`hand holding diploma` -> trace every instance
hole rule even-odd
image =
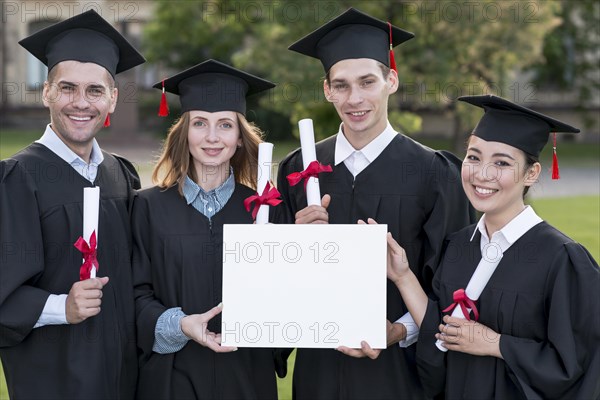
[[[469,312],[473,311],[476,321],[478,318],[478,312],[474,302],[477,301],[492,275],[499,263],[502,257],[502,253],[500,250],[494,259],[489,259],[486,257],[482,257],[465,290],[460,289],[454,292],[454,302],[447,308],[442,311],[446,312],[453,309],[451,316],[454,318],[462,318],[470,320]],[[446,351],[449,349],[442,345],[442,341],[438,339],[436,345],[440,351]]]
[[[499,358],[503,358],[500,352],[499,344],[501,335],[490,328],[478,322],[450,316],[446,315],[443,319],[444,324],[439,324],[440,333],[434,335],[440,342],[444,349],[448,350],[457,351],[473,355],[482,356],[491,356]]]
[[[97,270],[99,266],[97,259],[98,227],[100,196],[100,187],[85,187],[83,194],[83,235],[79,237],[74,246],[83,253],[83,262],[80,271],[80,280],[84,280],[90,278],[95,278]]]
[[[329,205],[331,200],[331,195],[325,194],[321,201],[321,205],[311,205],[297,212],[295,216],[295,224],[308,224],[312,223],[317,224],[328,224],[328,214],[327,209]]]
[[[109,281],[108,277],[96,279],[96,272],[99,267],[97,259],[98,225],[100,198],[100,187],[85,187],[83,194],[83,235],[79,237],[74,246],[83,253],[83,262],[80,268],[80,281],[75,283],[71,288],[67,297],[65,308],[66,308],[66,320],[71,324],[76,324],[81,322],[88,318],[96,315],[100,312],[100,308],[103,288]]]
[[[74,283],[68,294],[65,307],[67,323],[72,324],[77,324],[82,322],[88,318],[97,315],[101,310],[101,299],[103,295],[102,289],[109,281],[108,277],[88,279]]]

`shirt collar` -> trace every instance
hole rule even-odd
[[[493,238],[497,234],[501,235],[508,242],[509,246],[513,244],[522,236],[534,226],[543,221],[535,212],[531,206],[526,206],[524,210],[515,217],[500,230],[492,235]],[[489,240],[485,226],[485,213],[479,221],[471,237],[471,241],[472,241],[478,229],[482,236]]]
[[[371,164],[375,160],[394,138],[397,134],[388,121],[386,127],[382,133],[380,134],[363,148],[364,149],[359,150]],[[335,155],[335,165],[339,164],[345,160],[357,150],[352,146],[345,136],[342,129],[344,124],[341,124],[336,138]]]
[[[184,184],[183,193],[188,205],[194,202],[196,198],[205,199],[213,194],[221,204],[225,204],[233,192],[235,186],[235,182],[233,168],[230,167],[230,173],[227,179],[219,187],[207,192],[190,178],[186,175]]]
[[[38,140],[36,142],[43,145],[69,164],[78,163],[88,164],[65,144],[51,128],[50,124],[48,124],[42,137]],[[92,150],[90,156],[90,164],[100,165],[103,161],[104,157],[100,148],[95,138],[94,137],[92,144]]]

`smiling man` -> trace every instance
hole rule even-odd
[[[399,78],[390,61],[391,48],[412,38],[413,34],[402,30],[354,9],[350,9],[292,45],[290,49],[320,60],[325,70],[324,92],[327,100],[333,104],[341,120],[339,132],[316,145],[317,159],[323,164],[331,164],[334,172],[319,175],[320,191],[324,194],[321,206],[308,206],[302,185],[290,187],[286,181],[286,175],[303,169],[301,152],[297,149],[281,163],[278,176],[278,186],[284,201],[287,222],[351,224],[370,218],[387,225],[394,238],[405,248],[410,263],[424,288],[428,288],[439,259],[445,236],[469,224],[474,218],[460,184],[459,160],[450,153],[434,151],[397,132],[388,122],[388,99],[398,90]],[[294,370],[294,395],[296,399],[408,399],[424,397],[414,361],[417,329],[394,285],[388,280],[387,303],[388,349],[374,351],[366,342],[361,349],[338,348],[338,351],[318,349],[299,349]]]
[[[133,166],[127,161],[102,151],[95,139],[96,134],[109,123],[109,114],[114,112],[118,94],[114,76],[146,61],[115,29],[94,11],[89,11],[47,28],[21,41],[22,46],[49,67],[49,73],[43,89],[43,104],[50,110],[50,123],[40,139],[12,157],[0,162],[0,283],[0,353],[11,399],[130,399],[134,397],[137,374],[137,358],[135,340],[133,291],[131,278],[129,210],[135,188],[139,188],[139,180]],[[98,230],[98,278],[80,280],[81,253],[73,246],[82,233],[82,216],[83,188],[100,186],[100,200]]]
[[[51,129],[63,142],[85,161],[88,162],[93,148],[92,144],[95,136],[102,127],[108,117],[109,113],[113,113],[115,109],[118,91],[115,87],[114,79],[106,69],[98,64],[67,60],[60,63],[53,68],[49,74],[48,79],[44,84],[43,97],[43,103],[50,111]]]

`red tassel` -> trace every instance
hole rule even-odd
[[[165,117],[169,115],[169,110],[166,97],[164,85],[164,79],[162,82],[162,92],[160,104],[158,114],[158,116],[163,117]]]
[[[556,180],[560,179],[560,176],[558,162],[556,151],[556,133],[554,133],[553,140],[553,150],[552,171],[552,180]]]
[[[389,43],[390,48],[389,52],[390,68],[397,72],[397,70],[394,53],[393,52],[392,32],[392,26],[390,22],[387,22],[389,27],[389,39],[390,45]]]
[[[110,113],[108,113],[103,126],[105,127],[109,127],[110,125]]]

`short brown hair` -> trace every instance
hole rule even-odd
[[[53,83],[55,79],[56,72],[60,66],[60,61],[59,63],[55,65],[52,69],[49,70],[47,76],[47,80],[49,83]],[[110,74],[108,70],[105,69],[105,73],[108,79],[109,87],[112,90],[115,86],[115,81],[114,77]]]
[[[382,63],[378,61],[377,63],[380,68],[381,72],[382,70],[382,75],[384,79],[387,79],[390,73],[391,69],[391,68]],[[326,73],[326,74],[324,79],[328,86],[329,86],[330,75],[330,71],[329,69]]]
[[[195,170],[192,166],[192,156],[189,150],[188,135],[190,120],[190,111],[183,113],[179,119],[170,127],[159,160],[153,170],[152,181],[161,188],[166,189],[178,183],[179,194],[183,194],[183,187],[186,175],[196,182]],[[236,182],[243,184],[256,190],[258,146],[262,141],[263,133],[257,126],[250,122],[240,113],[236,113],[240,131],[241,147],[237,149],[230,161],[230,165],[233,169]]]

